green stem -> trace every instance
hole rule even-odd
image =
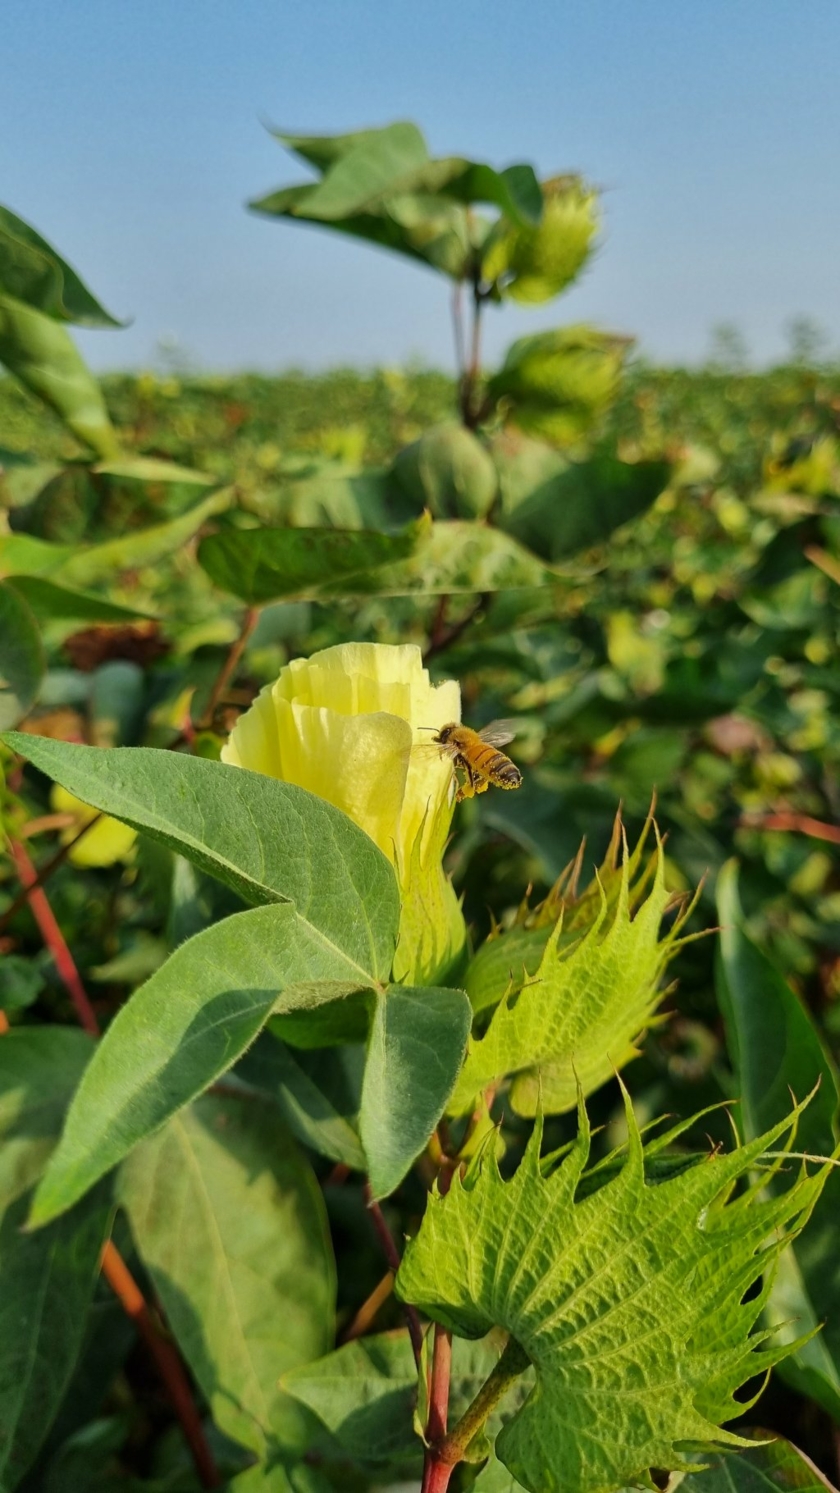
[[[462,1461],[471,1443],[482,1431],[490,1415],[516,1380],[529,1365],[530,1360],[525,1352],[514,1339],[510,1338],[494,1369],[456,1426],[442,1440],[435,1449],[436,1460],[451,1467]]]

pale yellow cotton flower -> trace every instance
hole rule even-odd
[[[463,918],[450,883],[442,871],[441,857],[452,814],[453,780],[451,764],[433,745],[433,731],[460,718],[460,689],[454,680],[433,686],[417,646],[349,642],[289,663],[239,719],[222,753],[222,760],[300,786],[342,809],[373,839],[394,865],[401,888],[403,911],[394,977],[425,982],[445,976],[466,942]]]
[[[77,798],[61,785],[54,784],[50,794],[50,803],[54,812],[73,816],[73,824],[63,830],[60,837],[62,844],[67,844],[74,839],[85,825],[98,820],[69,852],[68,859],[75,865],[87,868],[105,867],[129,858],[137,838],[136,831],[109,816],[98,816],[98,811]]]

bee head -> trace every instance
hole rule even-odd
[[[434,742],[441,744],[445,744],[450,740],[451,732],[455,727],[455,723],[451,723],[441,728],[435,727],[419,727],[418,729],[424,731],[434,732]]]

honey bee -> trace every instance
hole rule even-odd
[[[478,732],[458,723],[451,723],[441,727],[432,740],[451,757],[455,769],[464,772],[464,782],[458,781],[456,802],[486,791],[491,784],[507,791],[521,787],[522,776],[518,768],[499,748],[513,740],[515,730],[510,722],[495,721]]]

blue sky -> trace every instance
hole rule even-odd
[[[547,309],[496,311],[489,320],[488,351],[496,356],[514,335],[582,318],[636,336],[646,354],[664,360],[700,360],[715,322],[737,322],[758,362],[780,355],[789,318],[803,313],[819,321],[840,350],[840,87],[840,5],[830,0],[399,0],[3,0],[3,129],[0,141],[0,200],[31,222],[67,256],[113,313],[134,318],[128,331],[81,334],[85,354],[97,368],[155,364],[159,338],[170,337],[202,369],[394,364],[412,357],[444,367],[451,363],[447,286],[430,272],[328,234],[247,214],[244,201],[301,174],[263,127],[263,121],[315,134],[412,117],[424,128],[434,153],[474,155],[500,165],[531,159],[543,174],[577,168],[605,189],[606,230],[600,251],[578,287]]]

